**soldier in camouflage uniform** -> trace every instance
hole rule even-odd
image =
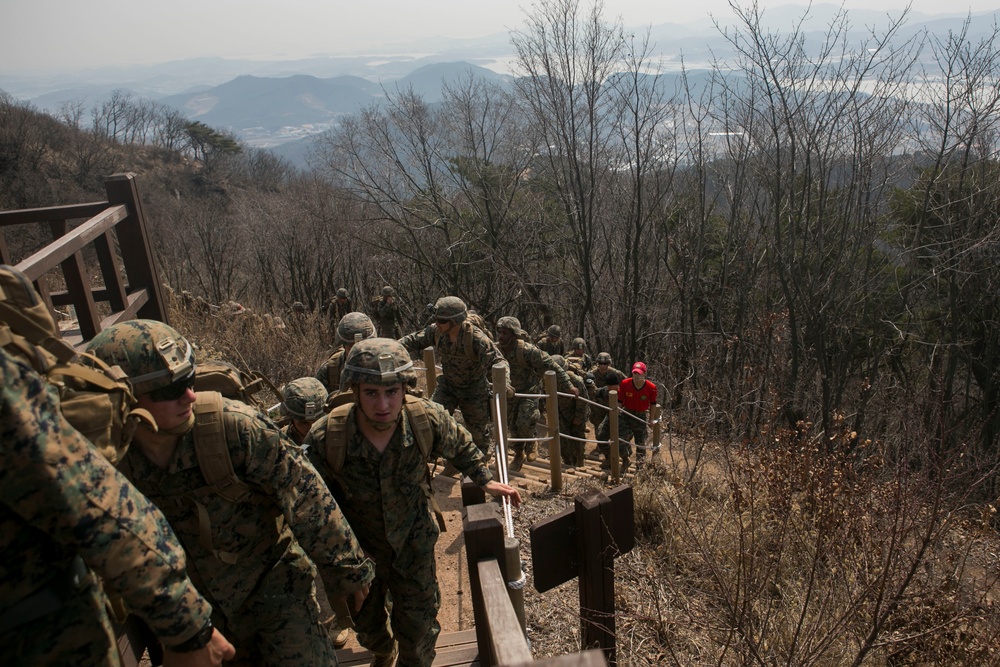
[[[308,456],[334,491],[361,544],[376,563],[376,576],[364,605],[353,615],[359,641],[376,656],[372,664],[378,667],[390,666],[398,651],[398,667],[431,666],[435,655],[434,647],[440,628],[436,618],[441,601],[435,571],[435,545],[439,531],[430,510],[427,460],[414,432],[419,428],[411,418],[409,404],[418,403],[430,426],[424,426],[432,435],[428,457],[446,459],[491,495],[509,497],[516,507],[520,502],[518,490],[493,480],[483,455],[475,446],[468,431],[458,424],[439,404],[406,395],[406,388],[416,386],[416,377],[409,354],[398,341],[378,338],[356,343],[348,358],[341,387],[354,393],[355,403],[347,410],[342,432],[341,469],[334,470],[334,445],[328,435],[330,414],[318,420],[306,438]]]
[[[368,316],[362,313],[349,313],[338,323],[336,333],[336,341],[339,345],[335,349],[329,358],[320,365],[315,376],[323,385],[331,395],[339,393],[340,379],[346,354],[354,343],[358,335],[362,339],[373,338],[376,334],[374,324]]]
[[[584,463],[584,453],[586,433],[586,425],[590,410],[590,406],[585,401],[575,400],[579,395],[586,395],[586,387],[583,378],[570,368],[565,358],[559,355],[551,357],[566,373],[574,389],[574,397],[560,396],[558,400],[559,426],[560,433],[571,436],[561,440],[561,454],[563,463],[568,466],[582,467]]]
[[[315,377],[302,377],[288,383],[282,388],[283,408],[290,421],[281,431],[297,444],[301,445],[304,438],[315,421],[324,414],[324,409],[328,396],[328,391]]]
[[[557,325],[552,325],[548,327],[547,332],[538,339],[536,346],[550,355],[565,355],[565,344],[561,338],[561,328]]]
[[[337,325],[343,317],[349,313],[354,312],[353,305],[346,288],[338,288],[335,296],[329,303],[327,307],[327,313],[330,325],[333,327]]]
[[[377,326],[378,336],[389,338],[400,338],[401,334],[400,324],[402,319],[400,307],[396,299],[392,286],[383,286],[380,297],[373,303],[374,313],[374,321]]]
[[[119,365],[128,376],[140,407],[151,412],[158,430],[140,426],[119,468],[166,516],[187,554],[193,580],[214,606],[213,620],[236,646],[238,665],[331,665],[335,659],[329,635],[320,622],[314,583],[318,568],[331,601],[352,595],[359,604],[375,574],[333,497],[301,449],[292,445],[269,420],[251,407],[236,401],[223,399],[224,446],[243,494],[235,501],[219,487],[209,487],[196,453],[210,446],[206,439],[196,443],[193,412],[195,367],[191,344],[166,324],[149,320],[132,320],[105,329],[90,342],[87,350],[110,365]]]
[[[443,368],[431,400],[443,405],[451,414],[457,408],[461,409],[464,422],[480,450],[489,458],[492,453],[492,438],[490,430],[491,411],[489,405],[491,370],[495,364],[501,364],[509,375],[509,366],[495,343],[479,328],[466,321],[467,311],[465,303],[457,297],[445,296],[435,303],[435,323],[422,330],[406,336],[399,341],[412,355],[419,355],[427,346],[434,346],[437,359]],[[508,380],[507,392],[509,397],[514,394]]]
[[[610,374],[614,374],[617,379],[616,385],[623,381],[626,377],[624,373],[611,365],[612,361],[611,355],[607,352],[602,352],[597,355],[594,371],[594,383],[595,391],[603,388],[607,386],[607,380],[610,376]],[[596,429],[600,426],[601,422],[607,414],[606,410],[595,409],[591,411],[590,420]],[[606,401],[606,391],[603,395]],[[594,400],[599,400],[599,397],[595,397]]]
[[[537,394],[542,391],[541,378],[548,369],[556,373],[557,386],[560,391],[571,393],[577,391],[566,372],[548,354],[524,340],[526,332],[521,329],[519,320],[510,316],[500,318],[497,323],[497,330],[500,350],[509,363],[511,383],[517,394]],[[540,418],[537,398],[516,396],[507,401],[507,417],[511,438],[536,438],[536,425]],[[537,457],[534,442],[516,442],[511,447],[515,455],[508,469],[514,471],[520,470],[525,460],[534,461]]]
[[[233,658],[233,648],[211,624],[211,607],[186,576],[184,553],[161,513],[109,464],[92,445],[62,417],[56,391],[27,364],[0,348],[2,406],[0,421],[0,544],[0,665],[73,665],[79,667],[118,666],[119,656],[105,597],[94,575],[100,576],[108,590],[122,597],[129,609],[145,621],[165,647],[164,665],[220,665],[223,658]]]
[[[566,356],[567,363],[572,367],[578,369],[578,374],[584,374],[590,371],[594,368],[594,362],[592,358],[586,351],[586,342],[582,337],[578,337],[572,340],[572,349]]]

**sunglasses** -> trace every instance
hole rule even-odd
[[[437,319],[436,322],[438,324],[448,324],[452,321],[449,319]]]
[[[195,376],[193,373],[188,377],[161,388],[149,392],[148,395],[153,402],[164,402],[177,400],[183,396],[189,389],[193,388],[195,381]]]

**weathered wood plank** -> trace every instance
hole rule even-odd
[[[112,206],[17,264],[15,268],[24,273],[30,280],[35,281],[70,257],[86,244],[112,228],[126,217],[126,208],[122,206]]]
[[[110,205],[105,201],[79,204],[29,209],[24,209],[5,211],[0,212],[0,227],[30,223],[38,223],[62,220],[68,220],[90,218],[100,213]]]
[[[507,593],[505,579],[496,560],[490,559],[478,562],[479,577],[489,628],[491,647],[496,664],[502,665],[514,662],[531,661],[531,653]]]

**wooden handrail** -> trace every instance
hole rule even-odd
[[[501,573],[498,561],[494,558],[479,560],[478,567],[481,593],[485,610],[492,653],[498,665],[505,665],[513,663],[528,662],[532,660],[531,653],[523,634],[521,626],[507,594],[506,583]]]
[[[111,229],[127,217],[127,208],[122,205],[109,207],[105,209],[78,227],[49,244],[19,263],[15,267],[26,275],[30,280],[35,281],[80,250],[85,245]]]

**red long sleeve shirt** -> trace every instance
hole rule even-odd
[[[640,390],[634,386],[633,378],[628,378],[621,382],[618,395],[618,399],[625,409],[634,412],[646,412],[650,406],[657,404],[657,388],[655,384],[647,379]]]

